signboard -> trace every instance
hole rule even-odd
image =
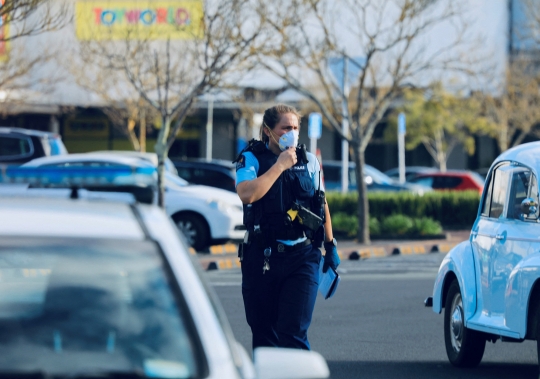
[[[405,119],[406,121],[405,114],[403,113],[399,113],[398,118],[398,134],[406,134],[406,124]]]
[[[308,137],[311,139],[320,139],[320,138],[322,134],[322,115],[319,113],[313,112],[315,113],[310,113],[308,121]]]
[[[202,0],[159,0],[155,1],[127,0],[116,0],[110,1],[96,0],[80,0],[76,3],[75,18],[77,38],[81,40],[98,40],[149,39],[153,40],[162,39],[192,39],[202,37],[204,12]]]
[[[364,67],[366,61],[365,57],[350,57],[346,63],[344,57],[332,57],[327,59],[328,66],[337,83],[343,92],[345,90],[344,85],[348,88],[355,84],[361,72],[361,67]],[[346,83],[344,83],[344,75],[346,75]]]

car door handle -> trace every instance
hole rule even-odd
[[[495,238],[498,240],[502,240],[504,239],[504,235],[502,234],[496,234]]]

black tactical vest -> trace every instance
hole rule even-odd
[[[244,204],[244,223],[247,229],[251,232],[260,230],[265,237],[271,240],[295,240],[304,236],[304,228],[297,220],[291,221],[287,213],[292,207],[294,201],[310,210],[315,191],[312,179],[308,171],[307,164],[299,162],[288,170],[284,171],[264,196],[252,204]],[[259,162],[258,176],[264,175],[276,162],[278,157],[260,141],[250,141],[250,145],[243,151],[251,151]]]

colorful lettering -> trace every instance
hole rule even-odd
[[[167,9],[165,8],[158,8],[156,12],[157,19],[157,23],[159,24],[166,23],[167,21]]]
[[[186,9],[180,8],[178,8],[176,14],[176,24],[179,25],[189,25],[190,21],[189,14]]]
[[[93,10],[95,14],[95,22],[96,24],[100,24],[101,20],[101,16],[102,10],[101,8],[94,8]]]
[[[126,12],[126,18],[128,23],[130,23],[134,24],[138,22],[140,15],[140,11],[138,10],[130,10]]]
[[[170,24],[174,24],[174,11],[172,7],[169,7],[168,10],[167,18],[167,22]]]
[[[155,13],[148,9],[141,12],[140,17],[141,22],[146,25],[150,25],[154,23],[155,17]]]
[[[113,24],[115,20],[116,16],[115,12],[108,10],[106,10],[102,12],[101,17],[101,21],[103,25],[109,26]]]
[[[118,23],[123,23],[124,18],[126,10],[124,9],[117,9],[116,12],[116,18]]]
[[[110,9],[92,8],[95,16],[95,23],[107,26],[111,26],[115,23],[120,24],[126,22],[129,24],[136,24],[140,22],[145,25],[160,24],[183,25],[190,25],[191,22],[190,15],[187,9],[183,8],[179,8],[167,7],[169,8],[145,9],[141,10],[137,9],[132,9],[128,10],[120,8],[118,9]]]

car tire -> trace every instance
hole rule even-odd
[[[447,293],[445,305],[444,324],[444,329],[445,345],[448,358],[451,364],[457,367],[476,367],[481,361],[484,353],[486,341],[485,336],[480,332],[466,328],[464,325],[464,314],[461,293],[457,280],[454,280],[451,284]]]
[[[184,235],[189,245],[197,251],[201,251],[209,245],[209,231],[206,222],[201,216],[189,213],[186,213],[173,216],[173,220],[178,228]]]

